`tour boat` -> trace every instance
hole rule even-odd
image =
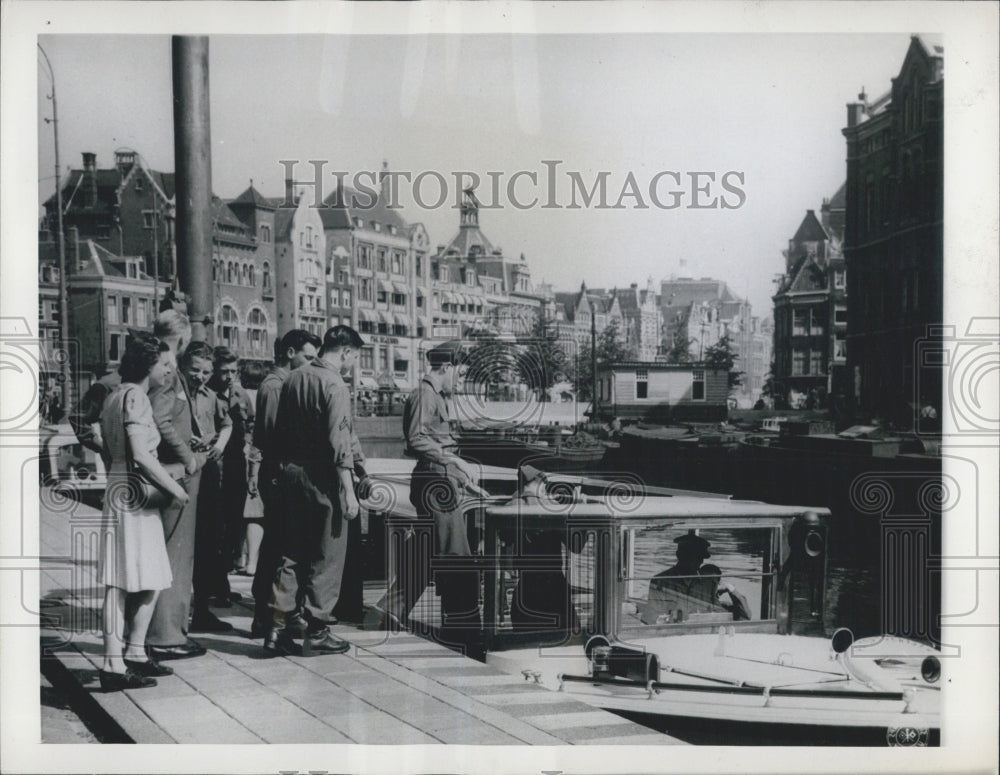
[[[708,494],[647,488],[627,483],[532,472],[532,478],[493,468],[483,472],[486,490],[504,492],[467,505],[481,554],[483,628],[461,645],[477,644],[482,659],[499,669],[573,698],[667,731],[695,724],[703,730],[736,728],[749,735],[707,738],[716,742],[878,742],[899,745],[938,744],[941,664],[938,651],[926,644],[892,636],[856,638],[845,628],[825,637],[822,624],[829,511],[825,509],[771,505]],[[696,572],[668,573],[679,543],[692,535],[706,543],[709,560]],[[433,634],[438,618],[433,595],[424,595],[429,604],[410,613],[409,624],[417,631]],[[731,586],[745,599],[743,614],[732,603]]]

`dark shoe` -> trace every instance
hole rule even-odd
[[[250,631],[250,637],[254,639],[266,636],[270,629],[270,624],[266,621],[255,617],[252,621]]]
[[[290,632],[286,629],[271,629],[265,638],[263,646],[266,653],[270,656],[284,656],[297,655],[298,649],[294,641]]]
[[[318,632],[306,634],[303,644],[303,656],[307,657],[331,654],[341,654],[350,650],[351,644],[334,636],[327,628]]]
[[[157,677],[171,676],[174,672],[172,668],[160,664],[154,660],[138,661],[126,659],[124,661],[127,668],[136,673],[142,676]]]
[[[146,651],[149,658],[158,661],[164,661],[196,657],[204,655],[207,651],[204,647],[192,639],[188,638],[184,644],[173,646],[159,646],[147,645]]]
[[[220,619],[209,611],[201,611],[195,613],[192,618],[190,630],[198,632],[228,632],[234,629],[233,625]]]
[[[122,691],[122,690],[154,687],[158,684],[155,678],[138,674],[128,668],[125,673],[99,671],[99,678],[102,691],[107,692]]]
[[[308,624],[304,617],[300,612],[296,612],[286,619],[285,629],[289,630],[294,636],[302,637],[306,632],[308,628]]]
[[[228,608],[232,607],[233,603],[229,598],[229,596],[216,596],[208,599],[208,605],[214,608]]]

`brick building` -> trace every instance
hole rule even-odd
[[[918,405],[930,404],[941,410],[941,371],[924,370],[918,380],[914,355],[932,327],[942,324],[943,306],[943,49],[913,36],[901,68],[887,93],[870,104],[863,93],[859,101],[847,104],[847,126],[843,129],[847,150],[846,223],[843,251],[847,269],[847,364],[856,411],[862,419],[879,417],[902,427],[911,427]]]
[[[808,210],[785,252],[785,272],[779,279],[774,301],[774,393],[790,406],[825,406],[829,396],[846,396],[850,390],[846,367],[847,301],[847,273],[842,251],[846,186],[842,186],[831,199],[824,201],[819,218],[813,210]]]

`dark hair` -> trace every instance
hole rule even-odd
[[[287,350],[292,349],[296,352],[301,351],[306,344],[312,344],[318,351],[323,345],[323,341],[316,335],[308,331],[301,329],[293,329],[288,332],[281,338],[276,351],[276,362],[280,364],[288,362],[287,355]]]
[[[192,342],[185,350],[181,357],[181,363],[185,365],[189,364],[196,358],[213,361],[213,348],[207,342],[199,341],[197,342]]]
[[[284,351],[282,348],[283,337],[276,337],[273,344],[273,359],[276,364],[280,365],[284,359]]]
[[[220,366],[238,361],[238,356],[225,346],[218,346],[214,348],[213,355],[213,363],[216,368]]]
[[[343,325],[338,325],[328,329],[322,341],[321,354],[341,349],[347,347],[358,349],[364,347],[364,342],[359,333],[351,327]]]
[[[123,382],[130,383],[138,383],[147,377],[159,360],[161,353],[170,351],[168,345],[154,337],[129,337],[126,342],[125,349],[120,362],[119,373]]]

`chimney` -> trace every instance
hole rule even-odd
[[[283,206],[288,207],[294,206],[295,202],[293,196],[293,192],[294,182],[289,174],[285,179],[285,194]]]
[[[848,128],[854,127],[861,122],[860,121],[865,109],[865,105],[861,103],[847,103],[847,124]]]
[[[381,194],[381,199],[385,202],[389,202],[389,187],[390,179],[387,174],[388,170],[388,161],[384,159],[382,165],[382,169],[379,175],[379,179]]]
[[[82,152],[85,190],[85,205],[89,207],[93,207],[97,205],[98,194],[96,174],[96,154],[92,152]]]
[[[134,151],[115,151],[115,162],[121,178],[124,179],[131,169],[135,162],[136,155]]]

